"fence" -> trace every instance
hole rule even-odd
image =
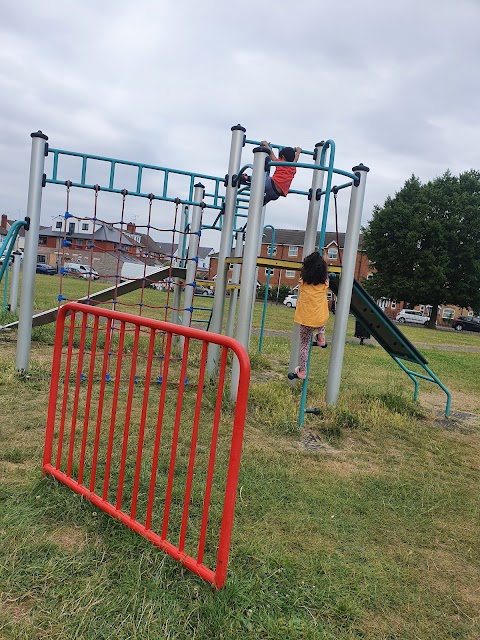
[[[157,545],[188,568],[219,589],[225,582],[238,479],[250,373],[248,354],[234,339],[192,328],[70,302],[59,310],[57,324],[43,464],[43,470]],[[239,360],[240,372],[237,400],[234,409],[228,402],[224,389],[232,358]],[[221,348],[219,375],[214,384],[204,382],[208,348],[212,342]]]

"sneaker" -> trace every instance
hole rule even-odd
[[[324,332],[320,332],[322,333],[317,333],[314,338],[314,344],[322,348],[326,348],[327,346],[325,334]]]

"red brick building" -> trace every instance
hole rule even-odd
[[[303,261],[303,247],[305,232],[300,230],[282,229],[276,229],[272,253],[272,258],[286,261],[299,262]],[[335,232],[327,232],[325,238],[325,248],[327,252],[327,261],[330,266],[341,266],[341,259],[344,246],[345,233],[340,233],[338,237],[338,244]],[[297,286],[299,278],[299,271],[283,267],[281,268],[270,268],[270,286],[277,286],[286,285],[292,289]],[[369,261],[361,246],[362,237],[360,236],[359,246],[357,254],[355,274],[356,279],[360,281],[367,278],[370,272]],[[262,241],[260,257],[271,257],[271,229],[267,229]],[[211,257],[209,276],[210,281],[216,275],[218,266],[218,255]],[[268,267],[258,267],[258,282],[265,285],[268,273]],[[317,233],[317,246],[321,234]],[[231,270],[229,270],[229,277],[231,277]]]

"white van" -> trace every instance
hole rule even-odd
[[[430,316],[426,316],[420,311],[408,309],[404,309],[396,316],[396,320],[400,323],[406,323],[406,322],[418,324],[427,325],[430,320]]]
[[[92,279],[95,280],[99,278],[99,273],[88,265],[84,265],[79,263],[66,263],[64,266],[64,273],[75,276],[80,277],[87,279],[91,276]]]
[[[159,271],[163,268],[161,265],[149,265],[145,266],[145,264],[139,261],[134,263],[132,262],[125,262],[122,267],[121,272],[121,282],[129,280],[138,280],[144,277],[148,280],[148,276]]]

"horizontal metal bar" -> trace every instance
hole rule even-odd
[[[179,175],[193,176],[195,178],[217,181],[223,183],[225,178],[211,175],[186,171],[177,169],[173,169],[166,167],[147,164],[113,158],[105,157],[89,154],[58,149],[50,148],[49,153],[83,158],[124,165],[144,169],[149,169],[172,173]]]
[[[271,166],[289,166],[301,168],[316,169],[325,171],[329,171],[330,168],[324,165],[309,164],[307,163],[292,162],[272,161],[270,159],[269,164]],[[352,179],[352,180],[356,180],[357,176],[353,173],[338,169],[333,167],[332,172],[337,174],[344,175]]]
[[[262,142],[246,139],[244,143],[253,145],[257,146],[260,146]],[[284,148],[287,145],[281,145],[274,143],[269,143],[269,144],[271,148],[280,149]],[[313,156],[315,152],[311,151],[302,149],[302,153],[304,154]]]

